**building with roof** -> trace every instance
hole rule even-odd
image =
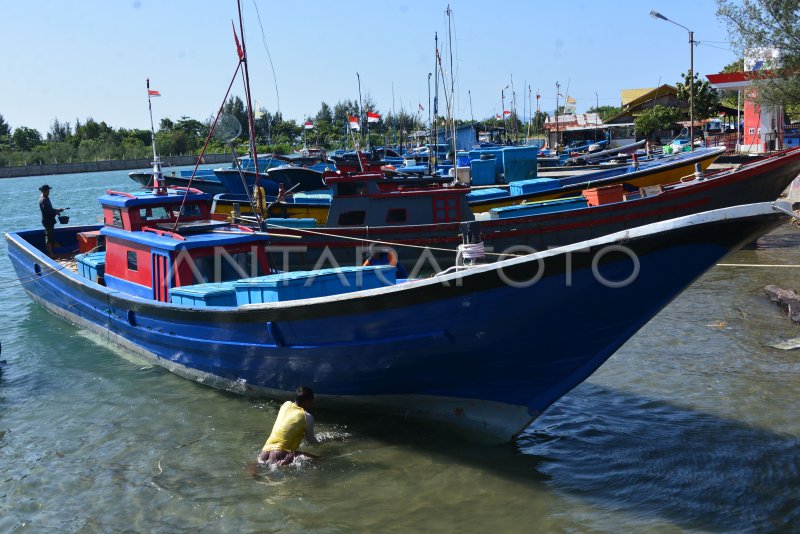
[[[738,91],[744,98],[744,122],[742,130],[737,136],[736,151],[749,154],[761,154],[786,148],[796,147],[800,145],[800,136],[797,129],[785,129],[785,114],[782,106],[760,106],[757,100],[757,90],[752,83],[756,80],[779,76],[779,55],[777,50],[767,50],[748,55],[744,62],[745,70],[736,72],[705,75],[711,85],[718,89]]]

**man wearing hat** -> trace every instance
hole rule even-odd
[[[56,222],[56,216],[65,210],[63,209],[54,209],[49,198],[50,185],[44,184],[38,189],[42,192],[39,201],[39,205],[42,215],[42,221],[45,231],[45,239],[48,255],[53,258],[54,229]]]

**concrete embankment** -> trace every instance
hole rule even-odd
[[[144,169],[151,167],[152,158],[142,158],[140,159],[105,160],[85,162],[44,164],[9,167],[0,167],[0,179],[18,177],[106,171]],[[164,167],[194,165],[197,160],[197,156],[188,155],[184,156],[172,156],[162,157],[162,163]],[[231,163],[231,154],[205,154],[202,164]]]

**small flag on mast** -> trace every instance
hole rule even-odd
[[[313,129],[314,127],[314,123],[311,121],[305,121],[304,128],[307,129]]]
[[[240,60],[244,60],[244,53],[243,49],[240,44],[233,21],[234,20],[231,21],[237,52],[238,56]]]
[[[159,91],[150,89],[150,85],[149,78],[146,79],[146,84],[148,93],[148,97],[159,97],[161,96]]]
[[[350,116],[349,115],[348,120],[350,129],[355,130],[360,130],[359,120],[358,117]]]
[[[503,113],[504,118],[507,117],[509,117],[511,115],[511,111],[507,110],[504,110]]]
[[[381,115],[377,113],[367,111],[367,119],[369,123],[374,123],[379,121],[381,117]]]

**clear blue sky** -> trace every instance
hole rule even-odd
[[[90,117],[116,128],[149,128],[144,79],[164,95],[154,101],[154,117],[206,119],[218,108],[237,63],[230,21],[236,17],[236,0],[27,0],[3,0],[0,112],[12,127],[27,126],[46,134],[54,118],[72,123]],[[737,58],[729,48],[726,27],[716,16],[714,0],[632,0],[548,2],[536,0],[451,0],[458,118],[470,119],[470,91],[474,118],[480,120],[501,112],[501,90],[513,80],[520,114],[526,85],[542,93],[541,109],[553,113],[557,82],[577,100],[578,113],[596,104],[596,92],[600,105],[620,105],[620,89],[655,87],[659,82],[674,84],[689,67],[688,33],[682,28],[648,16],[651,8],[695,31],[695,70],[700,75],[715,73]],[[339,100],[358,98],[357,71],[360,75],[362,94],[369,93],[384,114],[393,107],[416,113],[420,102],[427,110],[428,76],[434,65],[434,34],[437,30],[448,76],[446,1],[316,0],[242,0],[253,95],[260,105],[274,112],[279,103],[265,45],[266,41],[274,66],[283,117],[300,121],[317,113],[323,100],[332,106]],[[240,83],[235,84],[235,94],[243,95]],[[506,89],[506,109],[511,91]]]

